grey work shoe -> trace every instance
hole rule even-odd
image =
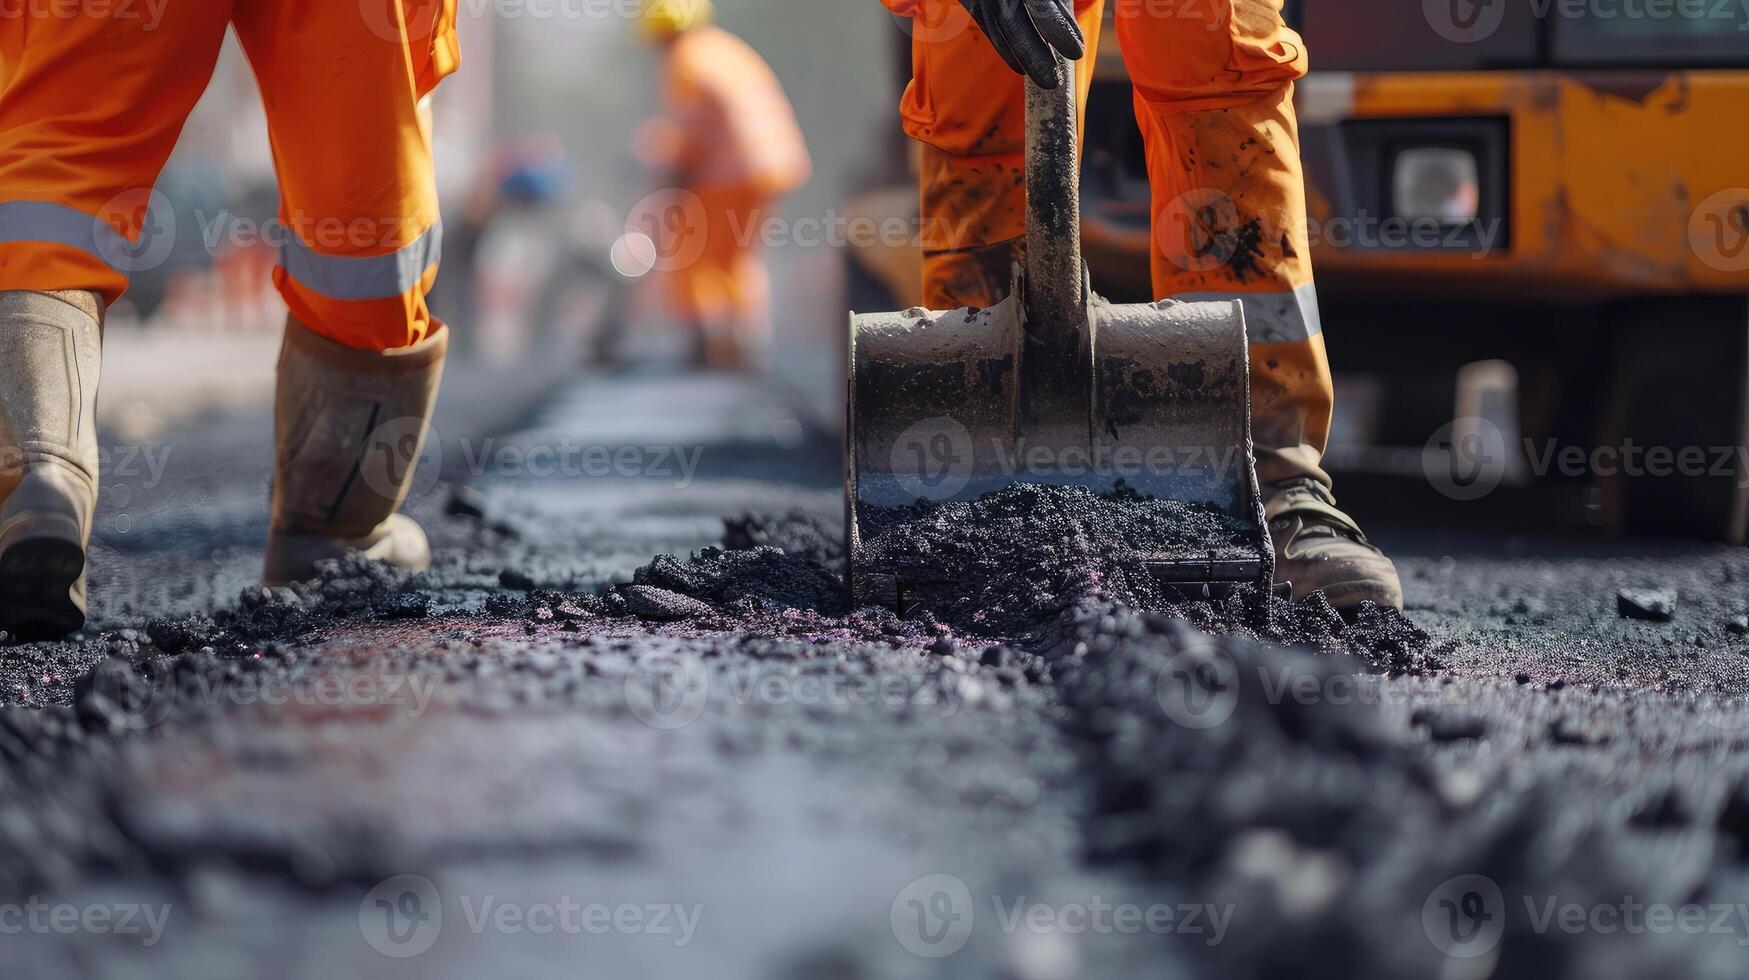
[[[312,577],[317,561],[341,557],[350,551],[417,572],[429,566],[431,558],[426,536],[414,520],[397,513],[412,485],[436,396],[448,341],[447,328],[408,348],[383,352],[354,349],[321,336],[289,318],[278,368],[275,414],[275,475],[263,581],[269,587]]]
[[[1368,600],[1401,611],[1403,604],[1400,579],[1392,561],[1368,541],[1354,520],[1337,508],[1330,488],[1312,478],[1300,478],[1270,485],[1264,489],[1265,508],[1276,553],[1275,583],[1291,582],[1295,602],[1320,589],[1337,610],[1349,610]]]
[[[100,365],[102,301],[94,292],[0,291],[0,629],[24,640],[55,639],[82,628],[86,614],[85,562],[99,482],[95,408]]]

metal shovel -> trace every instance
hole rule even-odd
[[[1106,542],[1184,596],[1214,597],[1244,583],[1269,587],[1273,563],[1252,451],[1247,341],[1242,305],[1238,301],[1114,305],[1093,293],[1080,251],[1076,96],[1072,65],[1058,57],[1058,85],[1050,91],[1026,82],[1027,243],[1010,296],[991,308],[850,315],[846,480],[849,583],[855,605],[884,604],[905,612],[928,583],[914,561],[900,566],[865,549],[863,531],[879,517],[948,501],[970,500],[1019,483],[1082,485],[1118,501],[1149,497],[1204,504],[1243,524],[1245,547],[1167,554],[1124,542]]]

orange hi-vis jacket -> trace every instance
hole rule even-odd
[[[704,26],[685,31],[673,39],[665,52],[663,90],[664,108],[662,150],[666,159],[652,162],[666,167],[681,185],[697,191],[700,187],[731,186],[755,189],[769,195],[782,195],[804,184],[811,174],[811,161],[793,109],[772,69],[747,42],[716,26]]]
[[[674,196],[686,203],[674,212],[681,217],[659,231],[663,256],[670,257],[663,281],[671,307],[690,320],[758,336],[768,329],[769,276],[763,258],[762,222],[773,217],[778,199],[808,181],[812,163],[793,109],[773,71],[750,45],[724,29],[704,25],[680,33],[665,48],[662,118],[657,121],[651,165],[675,183]]]
[[[129,275],[165,261],[173,235],[199,235],[200,229],[174,228],[173,209],[153,188],[188,115],[210,80],[227,27],[234,27],[260,85],[281,192],[280,228],[263,230],[281,246],[275,282],[292,312],[313,330],[357,349],[387,350],[415,344],[437,328],[424,299],[438,268],[441,234],[430,141],[419,103],[459,62],[454,0],[347,0],[333,3],[302,0],[197,0],[124,15],[119,7],[53,9],[29,3],[19,15],[0,19],[0,290],[93,290],[112,303],[127,289]]]

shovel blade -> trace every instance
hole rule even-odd
[[[1273,569],[1252,453],[1248,359],[1241,304],[1160,302],[1117,306],[1091,295],[1088,308],[1090,342],[1073,372],[1081,384],[1077,398],[1034,398],[1025,388],[1026,326],[1018,291],[991,308],[851,315],[846,468],[849,581],[857,604],[896,604],[906,576],[918,576],[914,562],[901,566],[864,546],[864,527],[890,525],[894,513],[980,497],[1019,483],[1082,486],[1096,493],[1198,503],[1245,524],[1247,546],[1180,554],[1134,549],[1133,561],[1149,566],[1162,579],[1206,592],[1209,581],[1266,583]],[[1037,404],[1052,405],[1049,417],[1040,418]]]

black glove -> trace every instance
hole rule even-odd
[[[1017,73],[1027,75],[1042,88],[1055,88],[1057,83],[1053,50],[1071,61],[1079,60],[1084,52],[1084,37],[1074,16],[1072,0],[960,0],[989,39],[1006,64]]]

